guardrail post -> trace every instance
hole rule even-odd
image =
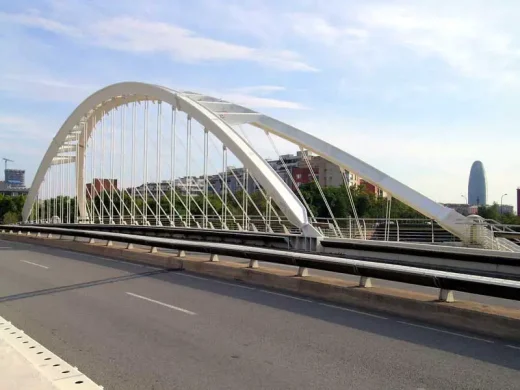
[[[259,268],[259,264],[258,260],[251,259],[249,263],[248,268],[252,268],[254,269]]]
[[[151,246],[149,253],[157,253],[158,251],[157,247],[153,246]]]
[[[372,279],[369,277],[361,276],[360,279],[359,283],[359,287],[363,287],[368,288],[372,287]]]
[[[439,301],[450,303],[455,301],[454,297],[453,290],[444,289],[440,289],[439,296]]]
[[[307,267],[299,267],[298,270],[297,276],[301,277],[305,277],[309,275],[309,272]]]
[[[210,260],[208,261],[213,262],[219,262],[219,258],[217,254],[210,254]]]
[[[186,255],[186,254],[185,250],[178,250],[177,257],[185,257]]]

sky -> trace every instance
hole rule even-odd
[[[141,81],[217,95],[265,113],[315,135],[347,151],[438,202],[464,202],[472,161],[481,159],[487,172],[489,201],[498,201],[505,192],[504,203],[514,204],[516,188],[520,185],[520,111],[517,107],[520,96],[520,2],[468,0],[361,1],[345,0],[225,0],[152,0],[141,2],[118,0],[19,0],[15,2],[0,1],[0,155],[16,161],[10,167],[25,169],[30,182],[48,146],[63,122],[80,102],[103,86],[122,81]]]

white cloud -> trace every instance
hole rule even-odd
[[[369,30],[381,42],[391,45],[398,45],[402,47],[411,49],[421,56],[440,59],[456,71],[467,77],[485,79],[505,83],[519,80],[518,68],[520,64],[520,48],[515,46],[511,35],[501,25],[497,26],[490,22],[488,15],[484,14],[443,12],[442,8],[437,10],[413,4],[414,6],[379,5],[362,7],[357,18],[363,27]]]
[[[268,85],[261,85],[257,86],[251,86],[235,88],[233,90],[237,92],[250,94],[251,93],[263,94],[262,95],[286,90],[286,88],[282,86]]]
[[[72,36],[76,36],[79,35],[79,31],[75,28],[64,24],[57,21],[51,20],[40,16],[36,14],[11,14],[3,12],[0,12],[0,22],[11,23],[19,24],[27,27],[38,28],[48,31],[60,34],[64,34]]]
[[[337,45],[354,44],[358,42],[364,42],[369,36],[369,32],[364,29],[356,27],[351,27],[347,25],[334,25],[330,23],[325,19],[317,14],[296,13],[289,15],[289,24],[295,33],[304,38],[312,42],[332,46]]]
[[[184,28],[168,23],[146,20],[125,16],[101,19],[95,22],[83,23],[79,20],[75,27],[45,17],[29,14],[16,14],[0,13],[0,20],[4,22],[42,29],[78,39],[85,43],[109,48],[115,50],[139,53],[163,53],[171,55],[173,59],[186,62],[221,61],[243,61],[257,63],[283,70],[294,71],[316,71],[316,69],[302,61],[297,54],[289,51],[266,50],[204,37]]]
[[[422,64],[423,68],[433,63],[444,64],[458,76],[505,86],[520,82],[520,44],[518,40],[520,33],[515,15],[520,11],[519,4],[512,2],[491,3],[487,1],[465,0],[439,2],[435,0],[411,1],[404,0],[384,1],[365,1],[332,0],[325,2],[285,2],[275,7],[252,1],[216,7],[212,11],[217,13],[217,17],[205,18],[203,22],[220,28],[237,30],[249,36],[265,41],[289,42],[303,48],[320,68],[330,68],[343,69],[347,66],[356,66],[358,71],[384,71],[392,65],[397,69]],[[254,18],[258,23],[248,23]],[[413,72],[408,77],[414,77],[417,72]]]
[[[299,60],[295,53],[276,51],[272,52],[246,46],[229,43],[200,36],[189,30],[173,25],[160,22],[144,21],[128,17],[122,17],[102,21],[91,27],[98,45],[109,47],[113,49],[140,52],[163,52],[171,55],[178,60],[190,62],[217,60],[235,60],[255,62],[286,70],[309,71],[315,71],[316,69]]]
[[[20,74],[5,74],[0,76],[0,90],[15,96],[34,100],[57,101],[79,103],[90,94],[96,91],[98,87],[94,85],[89,85],[59,80],[49,76],[44,75]]]

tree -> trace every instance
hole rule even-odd
[[[3,215],[3,223],[6,224],[14,224],[20,221],[21,218],[20,217],[21,215],[15,212],[9,211]]]

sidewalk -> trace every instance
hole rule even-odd
[[[70,389],[85,390],[98,390],[102,389],[77,369],[64,361],[3,318],[0,316],[0,390],[16,390],[20,389],[35,390],[66,390]]]
[[[26,359],[17,351],[4,340],[0,337],[0,389],[23,389],[46,390],[56,390],[56,388],[49,379],[45,378],[37,368]]]

